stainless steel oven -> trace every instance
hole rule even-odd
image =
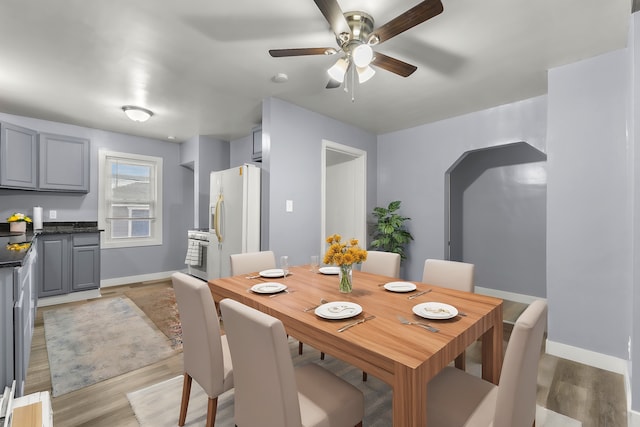
[[[185,262],[188,266],[188,274],[192,275],[206,281],[209,279],[209,269],[211,268],[210,253],[209,247],[211,239],[211,235],[208,230],[188,230],[188,243],[187,254]]]

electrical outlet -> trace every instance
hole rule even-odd
[[[49,219],[57,219],[57,211],[55,210],[50,210],[49,213]]]

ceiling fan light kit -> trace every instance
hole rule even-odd
[[[369,65],[373,59],[373,51],[371,47],[367,44],[361,44],[354,48],[352,54],[354,63],[357,67],[362,68],[369,66]]]
[[[327,70],[328,74],[329,74],[330,78],[341,83],[344,81],[344,77],[347,71],[349,64],[348,60],[344,58],[339,58],[334,65]]]
[[[357,67],[358,78],[360,84],[364,83],[372,78],[375,74],[375,70],[371,67],[367,65],[366,67]]]
[[[351,90],[357,72],[359,84],[366,82],[374,76],[375,71],[371,66],[378,67],[403,77],[407,77],[416,71],[417,67],[381,53],[373,51],[372,46],[376,46],[393,37],[443,12],[442,0],[425,0],[378,28],[374,28],[374,20],[372,16],[362,11],[343,12],[336,0],[313,0],[326,19],[335,35],[339,49],[325,48],[274,49],[269,51],[272,57],[279,57],[343,53],[343,55],[328,71],[330,78],[327,88],[339,87],[345,80],[346,74],[351,71]]]

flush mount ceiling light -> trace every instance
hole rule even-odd
[[[147,109],[140,107],[127,105],[122,107],[122,109],[129,119],[136,122],[144,122],[148,120],[154,113]]]

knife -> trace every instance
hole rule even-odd
[[[355,322],[350,323],[338,329],[338,332],[343,332],[350,328],[354,326],[365,322],[368,320],[376,319],[374,318],[377,316],[372,315],[359,320]]]
[[[412,295],[408,296],[409,301],[410,300],[413,299],[417,297],[425,294],[431,292],[431,289],[423,291],[422,291]]]

